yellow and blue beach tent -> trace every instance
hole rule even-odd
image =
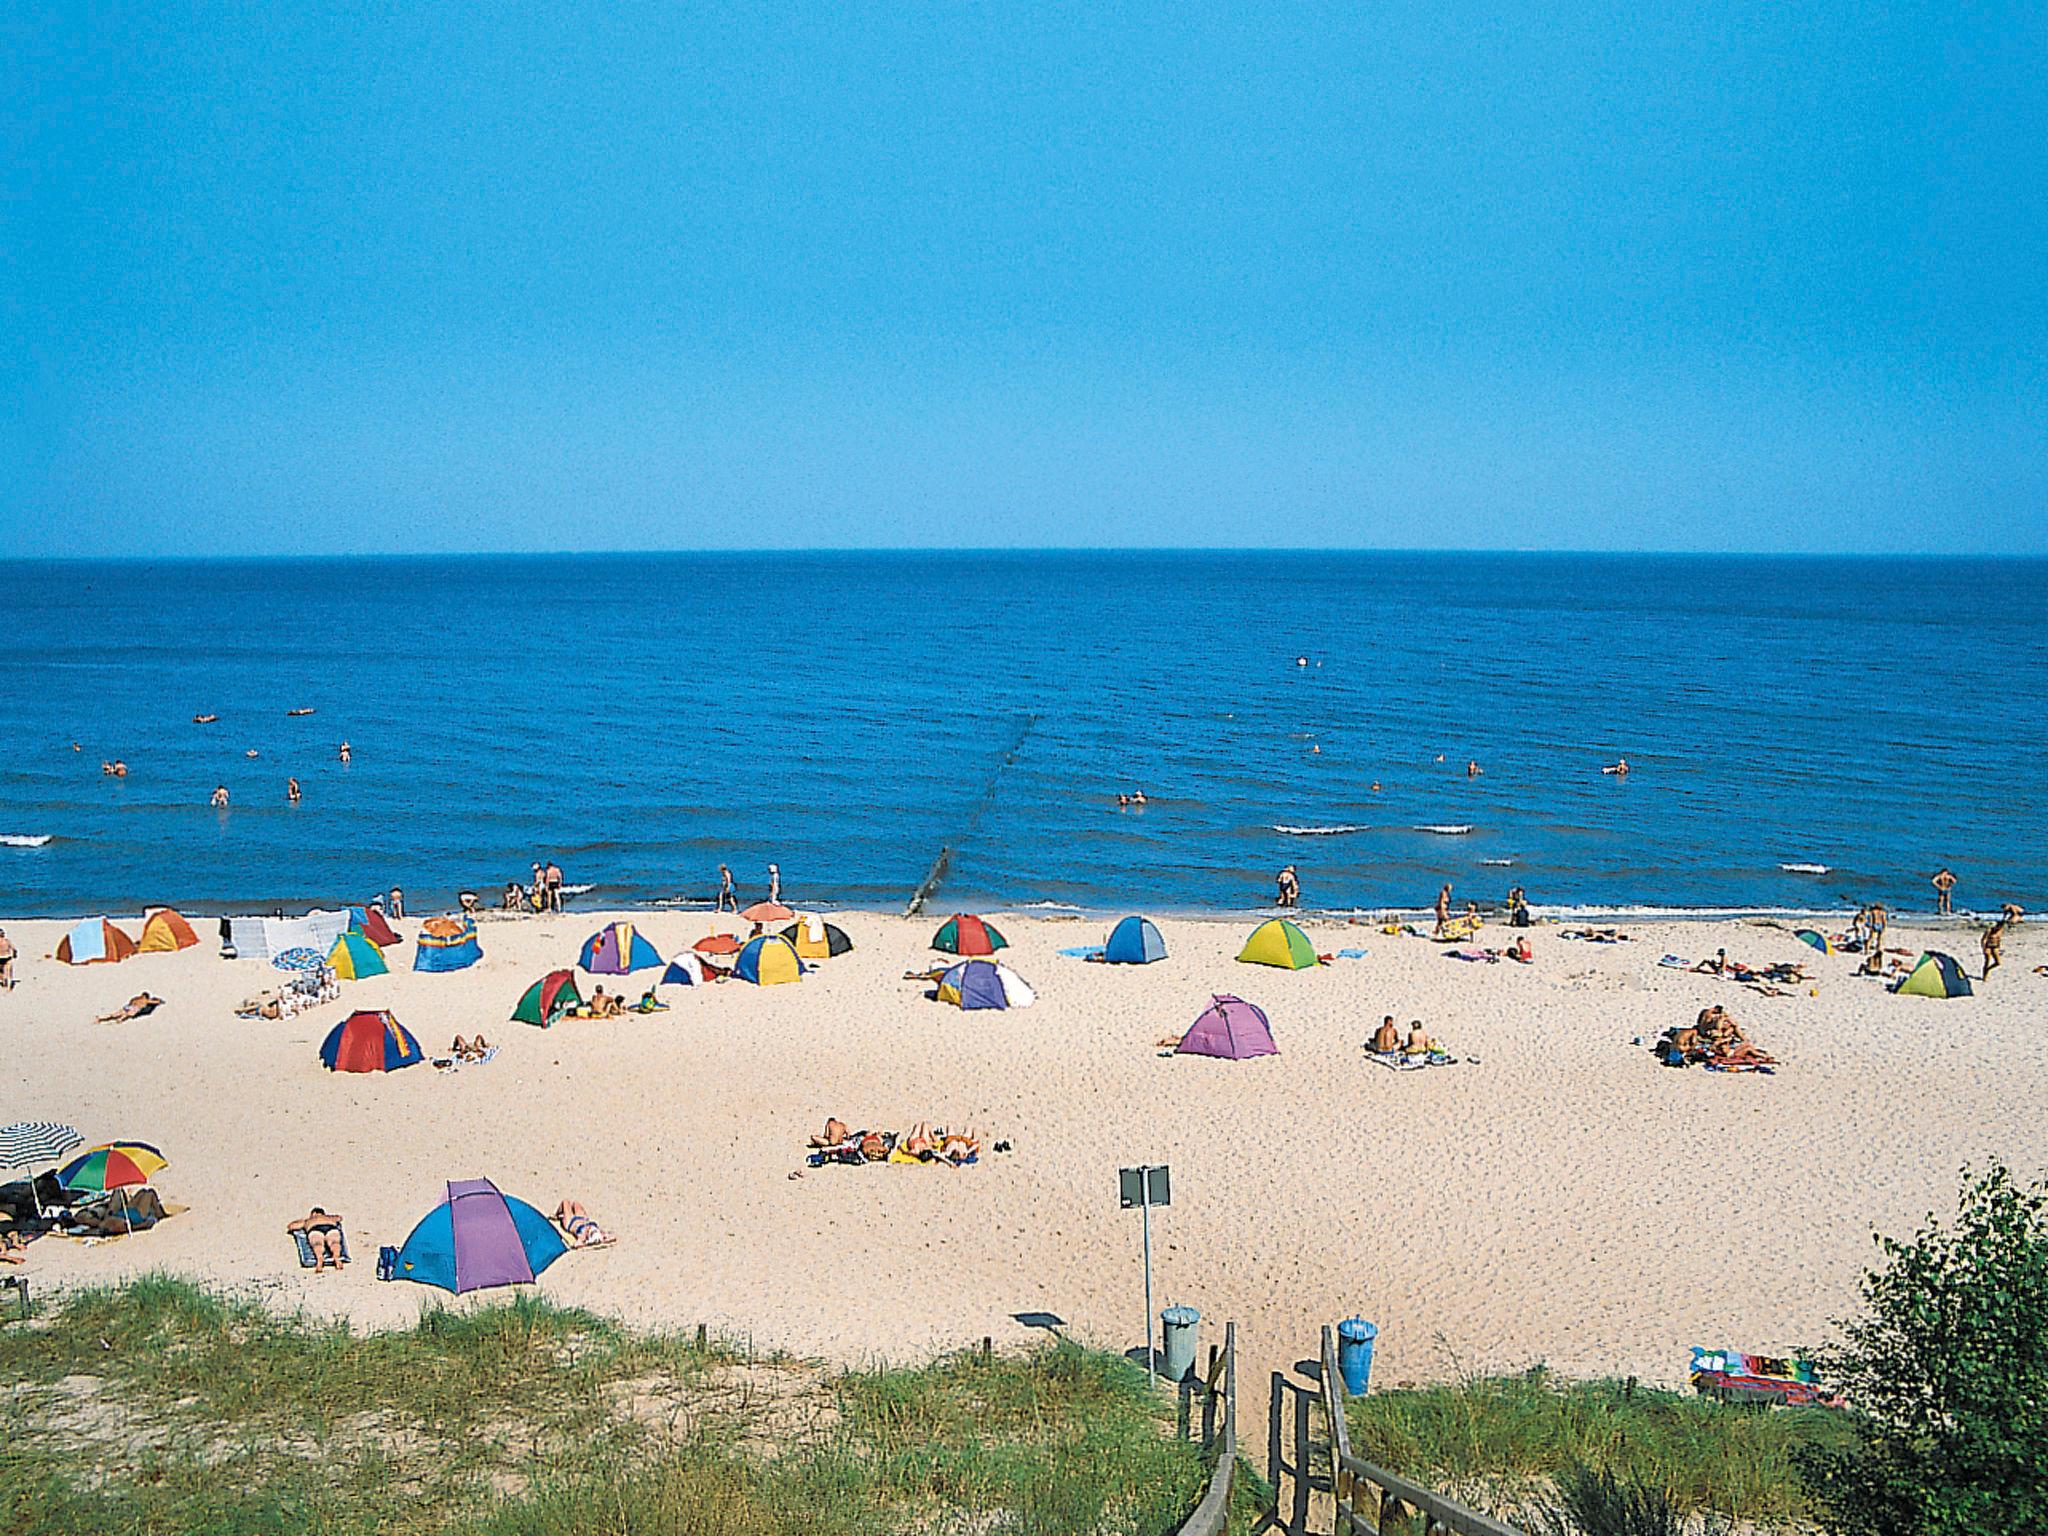
[[[340,935],[325,959],[339,980],[357,980],[388,974],[388,968],[378,947],[359,931],[349,930]]]
[[[803,969],[794,947],[779,935],[765,935],[751,940],[741,949],[733,973],[738,979],[760,985],[773,985],[799,981]]]

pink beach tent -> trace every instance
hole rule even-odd
[[[1256,1006],[1230,995],[1215,995],[1210,1006],[1185,1033],[1177,1049],[1177,1054],[1195,1054],[1237,1060],[1278,1053],[1266,1015]]]

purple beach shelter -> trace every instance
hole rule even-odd
[[[448,1182],[444,1201],[417,1224],[398,1253],[394,1277],[434,1285],[459,1294],[486,1288],[531,1282],[566,1250],[566,1244],[545,1216],[527,1202],[503,1195],[489,1179]]]
[[[1196,1054],[1235,1060],[1278,1053],[1266,1015],[1257,1007],[1231,995],[1215,995],[1209,1008],[1203,1012],[1183,1036],[1176,1054]]]

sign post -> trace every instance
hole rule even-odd
[[[1169,1206],[1171,1202],[1170,1173],[1166,1165],[1142,1165],[1120,1169],[1120,1206],[1125,1210],[1135,1206],[1141,1210],[1144,1271],[1145,1337],[1148,1377],[1156,1376],[1152,1297],[1152,1273],[1150,1231],[1150,1211],[1153,1206]]]

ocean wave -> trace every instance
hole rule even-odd
[[[1272,828],[1274,832],[1291,836],[1330,836],[1364,832],[1370,830],[1370,826],[1363,824],[1339,824],[1323,826],[1298,826],[1276,823]]]
[[[563,895],[575,895],[586,894],[596,888],[591,884],[565,884],[561,888]]]
[[[1041,900],[1024,903],[1013,909],[1021,911],[1042,910],[1072,912],[1079,912],[1083,909],[1071,903]]]
[[[1817,863],[1790,862],[1792,863],[1781,863],[1778,867],[1785,872],[1810,875],[1825,875],[1831,872],[1828,865]]]
[[[1413,830],[1442,835],[1467,835],[1475,829],[1469,824],[1427,824],[1415,826]]]
[[[1479,861],[1483,866],[1496,867],[1508,867],[1514,865],[1516,860],[1512,858],[1489,858]]]
[[[47,834],[34,835],[20,834],[0,834],[0,846],[24,848],[37,848],[49,844],[53,839],[53,835]]]

